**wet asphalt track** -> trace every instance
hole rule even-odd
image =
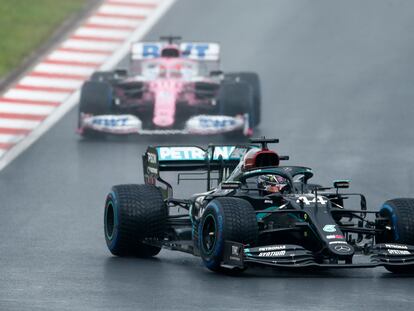
[[[410,310],[414,302],[413,277],[395,277],[381,269],[316,272],[310,273],[261,270],[251,270],[239,279],[211,273],[202,267],[198,259],[191,256],[164,251],[154,260],[121,259],[111,257],[105,247],[102,224],[104,196],[112,184],[142,181],[140,156],[151,139],[142,138],[87,142],[82,141],[75,135],[76,112],[72,111],[56,126],[0,174],[0,310],[251,310]],[[414,40],[414,3],[410,1],[290,1],[188,1],[178,1],[147,37],[152,40],[165,33],[182,34],[184,38],[198,40],[220,40],[223,44],[223,65],[225,70],[245,69],[259,71],[263,84],[263,122],[259,133],[281,138],[280,152],[291,155],[291,163],[312,166],[318,175],[315,181],[327,184],[336,178],[352,179],[352,190],[365,192],[373,210],[386,199],[404,196],[414,196],[414,134],[412,121],[414,117]],[[199,191],[186,185],[185,193]]]

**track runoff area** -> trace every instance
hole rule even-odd
[[[171,6],[175,0],[105,0],[75,29],[61,42],[57,45],[0,96],[0,171],[25,150],[79,102],[79,91],[84,81],[95,71],[99,69],[103,70],[112,68],[128,53],[132,42],[140,40]]]

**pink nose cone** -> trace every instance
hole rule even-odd
[[[171,116],[157,116],[153,118],[153,122],[156,126],[163,127],[168,127],[174,124],[174,118]]]

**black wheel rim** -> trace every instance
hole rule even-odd
[[[105,229],[106,237],[109,239],[107,240],[112,240],[115,226],[115,214],[113,204],[111,201],[107,203],[105,215]]]
[[[214,250],[216,242],[217,236],[217,230],[216,223],[215,219],[213,215],[209,214],[205,218],[202,230],[202,246],[204,250],[207,254],[211,254]]]

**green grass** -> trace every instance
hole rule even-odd
[[[53,32],[69,17],[82,9],[86,4],[87,0],[0,0],[0,78],[16,67],[34,50],[46,42]]]

